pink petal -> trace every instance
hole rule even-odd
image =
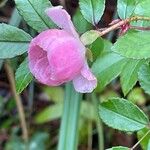
[[[47,85],[53,85],[53,86],[62,84],[62,81],[58,81],[51,78],[52,77],[51,70],[51,66],[50,68],[49,63],[47,57],[47,53],[40,47],[33,42],[31,42],[28,54],[29,60],[29,67],[31,72],[39,82],[40,82]]]
[[[75,32],[75,28],[71,20],[71,17],[70,16],[65,9],[64,10],[62,6],[55,6],[57,7],[52,7],[47,9],[46,12],[47,14],[53,22],[61,28],[65,30],[69,33],[73,35],[74,37],[79,38],[79,37],[76,31]]]
[[[44,51],[49,51],[51,49],[51,45],[52,43],[57,41],[58,39],[63,38],[69,37],[72,38],[72,36],[67,32],[63,30],[57,29],[50,29],[42,32],[32,40],[32,44],[38,45],[40,48],[41,46]]]
[[[90,93],[96,88],[97,84],[97,80],[95,76],[93,75],[88,66],[87,63],[86,63],[81,71],[81,75],[80,73],[74,80],[73,78],[73,84],[76,91],[82,93]]]
[[[47,55],[49,62],[50,66],[54,68],[53,70],[56,78],[60,80],[72,80],[81,70],[84,64],[85,59],[84,56],[86,54],[80,53],[82,52],[81,50],[86,48],[73,37],[72,38],[68,37],[70,38],[65,37],[67,38],[62,38],[57,40],[57,42],[53,42],[51,45],[51,51],[48,51],[48,55]]]
[[[28,54],[29,58],[29,66],[31,73],[35,76],[37,80],[44,84],[52,86],[59,85],[66,82],[70,81],[80,73],[85,61],[85,48],[83,44],[77,39],[73,36],[71,36],[68,32],[61,30],[55,29],[51,29],[53,30],[48,30],[41,33],[31,41],[29,48]]]

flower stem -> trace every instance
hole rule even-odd
[[[121,20],[115,24],[107,28],[100,32],[99,33],[100,36],[102,36],[110,32],[111,31],[118,29],[120,27],[125,24],[129,23],[133,21],[143,20],[146,21],[150,21],[150,18],[148,17],[139,16],[135,16],[130,18],[129,18],[122,20]]]
[[[104,150],[104,140],[103,129],[103,125],[101,120],[98,114],[99,114],[98,109],[99,104],[97,98],[96,99],[96,95],[93,91],[92,96],[92,98],[95,110],[94,108],[95,112],[96,118],[96,124],[98,132],[99,144],[99,150]]]
[[[8,79],[10,83],[11,90],[16,102],[17,107],[19,115],[19,117],[21,125],[22,130],[23,138],[25,141],[26,143],[28,140],[28,132],[26,123],[25,119],[25,115],[22,103],[21,104],[21,99],[19,95],[17,94],[15,84],[14,74],[12,68],[10,66],[8,61],[6,62],[5,63],[5,68],[8,78]]]
[[[131,26],[130,29],[135,29],[139,30],[148,31],[150,30],[150,27],[141,27],[135,26]]]
[[[78,126],[80,110],[81,98],[82,95],[78,93],[74,90],[74,88],[71,83],[70,83],[66,85],[66,91],[64,103],[64,109],[61,123],[60,134],[59,139],[58,150],[77,150],[78,132]]]

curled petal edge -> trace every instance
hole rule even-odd
[[[46,9],[45,13],[46,11],[46,13],[55,24],[59,27],[63,29],[74,36],[74,37],[79,38],[78,33],[77,33],[73,24],[71,20],[71,17],[70,16],[65,9],[64,10],[62,6],[55,6],[57,7],[53,7]]]
[[[95,76],[93,74],[89,68],[87,64],[85,64],[85,65],[81,71],[81,73],[74,79],[73,80],[73,84],[76,91],[80,93],[90,93],[96,88],[97,84],[97,80]]]

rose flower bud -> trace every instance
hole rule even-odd
[[[41,33],[31,41],[28,52],[29,63],[29,67],[31,72],[39,82],[51,86],[57,86],[70,81],[73,80],[73,84],[77,92],[84,93],[88,93],[93,91],[97,85],[97,81],[95,77],[90,70],[88,66],[87,61],[85,56],[86,50],[85,46],[81,42],[69,15],[61,6],[56,6],[58,7],[53,7],[46,10],[47,14],[50,18],[60,29],[51,29],[44,31]]]

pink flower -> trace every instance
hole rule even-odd
[[[51,86],[57,86],[70,81],[73,80],[73,84],[76,90],[77,91],[82,93],[91,92],[94,90],[97,84],[97,81],[95,77],[90,70],[87,63],[86,56],[85,58],[86,49],[85,47],[80,40],[69,15],[61,6],[56,6],[58,7],[53,7],[46,10],[46,13],[56,25],[62,29],[51,29],[44,31],[41,33],[31,41],[28,52],[29,62],[29,67],[31,72],[39,82]]]

